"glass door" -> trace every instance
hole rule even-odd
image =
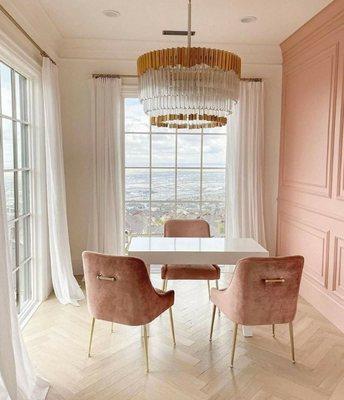
[[[7,217],[8,217],[13,283],[13,295],[15,296],[18,313],[23,315],[33,301],[33,272],[31,242],[31,232],[32,218],[30,197],[31,193],[31,178],[29,136],[28,95],[28,82],[26,78],[4,63],[0,62],[0,134],[2,147]]]

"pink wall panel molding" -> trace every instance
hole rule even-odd
[[[283,84],[279,190],[278,201],[277,250],[279,255],[301,254],[305,256],[305,268],[300,294],[313,305],[340,329],[344,331],[344,141],[343,131],[344,111],[344,1],[334,0],[333,2],[281,44],[283,56]]]

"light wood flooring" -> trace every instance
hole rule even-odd
[[[111,334],[111,323],[96,321],[92,357],[88,358],[87,353],[90,325],[90,319],[85,302],[79,307],[60,305],[53,295],[41,305],[24,330],[24,336],[31,358],[40,374],[51,382],[48,400],[102,400],[125,399],[204,400],[264,400],[344,400],[344,335],[307,303],[300,298],[298,313],[294,324],[296,359],[296,365],[291,364],[288,326],[276,325],[276,339],[271,336],[271,327],[254,327],[254,338],[244,338],[239,329],[236,356],[233,371],[229,367],[229,356],[232,337],[231,324],[224,315],[216,316],[213,343],[208,341],[212,308],[208,298],[206,281],[179,281],[168,285],[177,292],[174,313],[177,346],[173,348],[170,328],[168,311],[150,325],[149,351],[150,357],[150,373],[146,374],[143,343],[139,327],[115,326],[115,333]],[[156,287],[161,288],[161,280],[157,274],[151,278]],[[229,276],[224,274],[221,286],[225,286]]]

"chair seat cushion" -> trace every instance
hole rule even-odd
[[[210,265],[212,264],[202,265],[178,264],[180,265],[164,265],[161,270],[161,278],[171,280],[215,280],[220,278],[220,269],[218,265]]]

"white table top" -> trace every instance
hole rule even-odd
[[[221,238],[182,238],[160,237],[149,237],[133,237],[129,246],[128,251],[129,256],[142,258],[147,264],[174,263],[192,264],[207,263],[233,264],[241,258],[250,257],[264,257],[269,255],[268,251],[251,238],[235,238],[231,239]]]

